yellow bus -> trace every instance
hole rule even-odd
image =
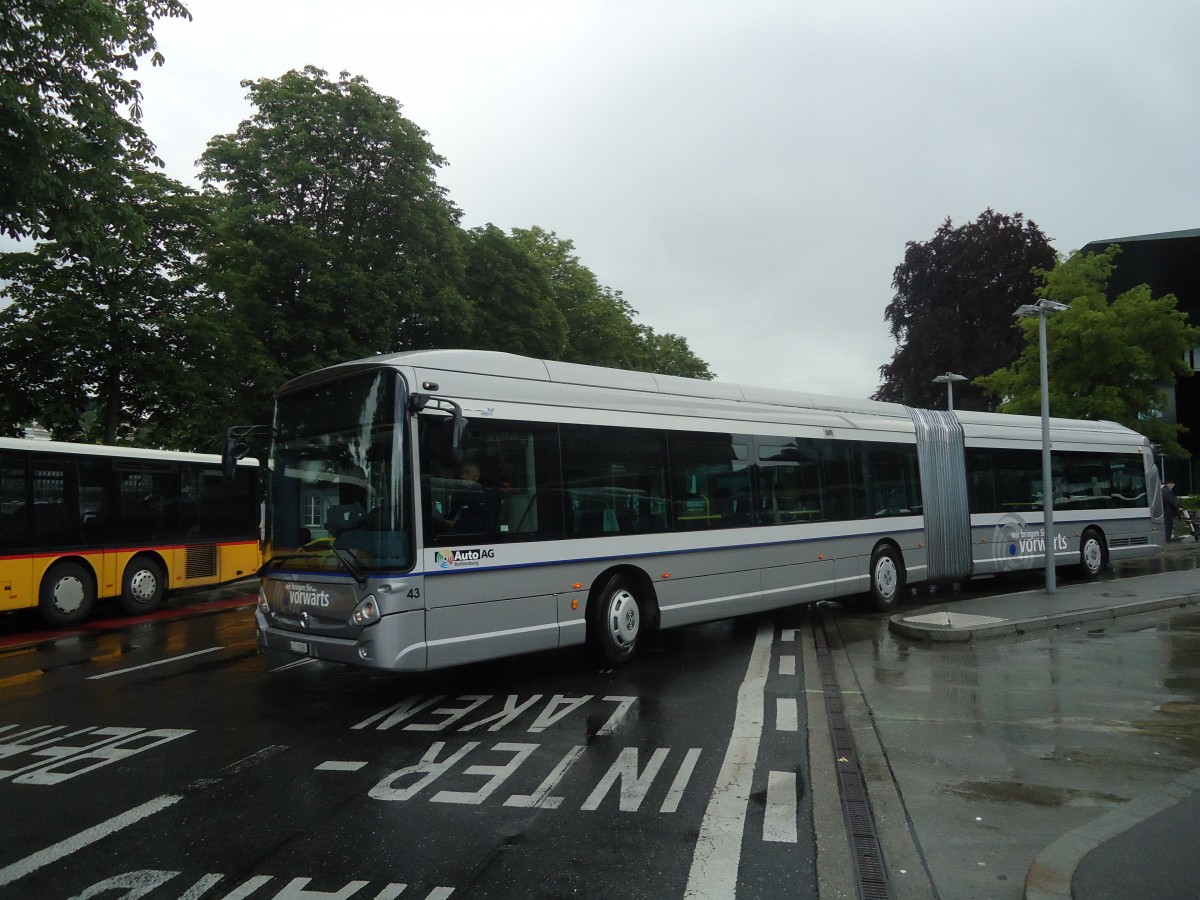
[[[153,611],[170,591],[215,585],[254,575],[261,563],[260,498],[257,463],[243,459],[231,480],[224,479],[219,456],[34,440],[0,438],[0,613],[36,607],[47,624],[60,628],[84,621],[97,599],[115,597],[130,615]]]

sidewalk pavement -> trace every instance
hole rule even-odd
[[[889,630],[916,640],[935,642],[959,642],[1009,636],[1176,607],[1200,604],[1200,569],[1191,569],[1156,573],[1110,581],[1058,583],[1054,594],[1047,594],[1044,588],[987,597],[976,597],[929,606],[913,612],[896,614],[889,621]]]
[[[1198,767],[1164,788],[1138,798],[1063,836],[1040,853],[1027,871],[1024,900],[1051,900],[1149,896],[1164,898],[1200,896],[1195,883],[1195,861],[1200,842],[1193,824],[1200,819],[1200,771]],[[972,597],[893,615],[888,623],[891,631],[917,641],[960,642],[1020,635],[1088,622],[1200,604],[1200,561],[1195,566],[1110,580],[1060,583],[1052,595],[1043,588],[991,597]],[[1186,565],[1188,560],[1173,557],[1200,557],[1200,546],[1193,542],[1171,544],[1159,558]],[[1092,853],[1103,845],[1104,853]]]

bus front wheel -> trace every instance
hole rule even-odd
[[[90,572],[78,562],[65,561],[52,566],[43,579],[39,595],[39,611],[44,621],[53,627],[68,627],[82,622],[88,615],[96,599],[96,589]]]
[[[597,598],[598,605],[588,624],[588,636],[593,649],[603,661],[614,666],[623,664],[632,658],[637,648],[643,628],[643,613],[641,604],[631,588],[620,575],[612,577]]]
[[[158,607],[166,593],[166,576],[162,566],[155,560],[147,556],[141,556],[133,559],[126,568],[122,583],[121,605],[128,614],[137,615],[150,612]]]
[[[898,551],[890,545],[880,545],[872,555],[870,569],[870,591],[871,605],[876,612],[887,612],[894,608],[902,592],[905,582],[904,568]]]

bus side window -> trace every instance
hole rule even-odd
[[[25,546],[29,536],[27,496],[27,453],[5,453],[0,462],[0,548],[8,549]]]
[[[74,467],[70,461],[49,459],[35,462],[33,473],[33,504],[31,510],[30,526],[33,546],[79,547],[82,541],[78,503],[78,490]]]

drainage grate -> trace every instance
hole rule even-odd
[[[823,616],[818,612],[813,620],[813,635],[820,670],[828,722],[833,748],[840,793],[860,900],[889,900],[893,897],[889,875],[880,844],[876,825],[870,805],[863,774],[855,749],[852,736],[826,635]]]

